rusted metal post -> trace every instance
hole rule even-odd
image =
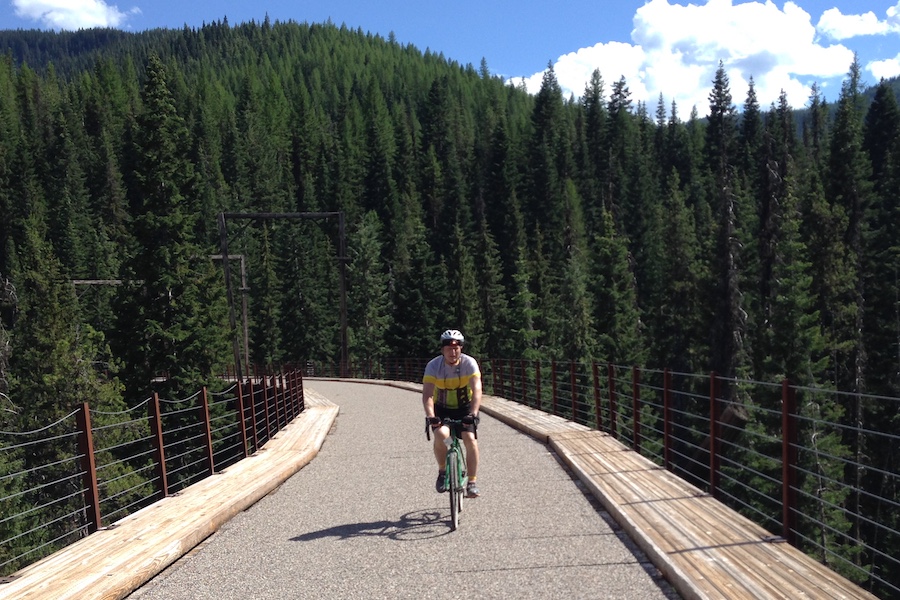
[[[288,371],[285,375],[286,385],[288,389],[288,394],[291,418],[292,422],[298,415],[296,397],[296,390],[295,371]]]
[[[551,409],[553,415],[557,415],[557,375],[556,362],[554,358],[551,362],[552,395],[551,402]]]
[[[298,371],[297,373],[298,387],[299,385],[298,394],[298,414],[303,412],[305,409],[305,404],[304,387],[303,376],[302,372]]]
[[[257,417],[256,406],[256,392],[254,388],[253,380],[251,377],[248,381],[250,403],[251,421],[251,429],[253,441],[253,453],[257,452],[259,448],[259,441]]]
[[[534,363],[535,367],[535,384],[536,402],[535,406],[539,411],[542,407],[541,386],[541,364],[540,360],[535,359]]]
[[[99,490],[90,414],[88,403],[84,402],[77,413],[77,426],[79,430],[78,446],[81,457],[81,466],[84,476],[84,493],[88,524],[88,532],[93,533],[99,530],[102,525]]]
[[[599,373],[598,366],[596,361],[592,361],[592,380],[594,400],[595,418],[595,423],[597,431],[602,431],[602,415],[601,398],[599,380]]]
[[[262,386],[262,391],[266,429],[265,441],[270,440],[272,435],[271,420],[271,413],[269,405],[268,390],[268,376],[264,374],[261,380]]]
[[[575,360],[570,360],[570,378],[571,398],[572,420],[574,422],[578,422],[577,416],[578,414],[577,408],[578,402],[578,396],[576,388],[576,369]]]
[[[640,438],[641,432],[640,409],[640,371],[637,366],[633,366],[632,371],[632,382],[633,426],[633,446],[635,451],[640,453],[641,449],[641,442]]]
[[[616,436],[617,432],[617,424],[618,420],[617,407],[617,401],[615,381],[615,367],[612,363],[608,363],[608,378],[610,419],[610,431],[613,436]]]
[[[294,415],[291,395],[291,391],[289,374],[285,373],[283,366],[279,374],[279,378],[281,382],[282,389],[282,393],[285,415],[285,419],[286,423],[290,423],[293,419]]]
[[[717,377],[715,372],[710,373],[710,424],[709,447],[709,479],[710,493],[713,497],[717,497],[718,467],[717,444],[718,446],[718,414],[719,414],[717,397],[718,393]]]
[[[244,401],[242,381],[238,380],[236,385],[237,395],[237,402],[238,418],[240,426],[240,432],[243,455],[244,459],[249,456],[249,451],[248,436],[246,424],[246,417]]]
[[[672,419],[671,394],[671,373],[667,367],[663,374],[663,402],[664,424],[664,465],[667,470],[671,470],[672,466],[671,461]]]
[[[528,407],[528,394],[527,375],[527,371],[524,359],[519,359],[520,377],[520,388],[522,396],[522,403]]]
[[[206,451],[206,457],[209,474],[211,475],[215,474],[214,452],[212,438],[210,413],[209,409],[208,394],[206,386],[203,386],[200,393],[202,417],[204,431]]]
[[[281,430],[283,426],[283,400],[282,395],[280,392],[278,374],[273,366],[271,370],[272,374],[271,376],[274,404],[276,417],[275,418],[275,431],[277,432]]]
[[[798,440],[796,391],[786,378],[782,383],[782,426],[783,430],[782,451],[782,518],[783,538],[796,547],[797,541],[797,520],[795,508],[797,499],[797,472],[796,467],[798,459]]]
[[[154,456],[156,463],[156,471],[158,483],[158,490],[164,498],[169,495],[168,491],[167,474],[165,459],[165,452],[162,428],[160,405],[158,393],[154,392],[153,396],[148,406],[151,435],[154,441]]]
[[[517,401],[517,390],[516,388],[518,381],[516,376],[515,359],[509,359],[508,362],[509,397],[509,399],[513,401]]]
[[[299,414],[298,389],[299,387],[297,381],[297,371],[294,370],[289,372],[287,376],[288,380],[290,393],[289,394],[292,418],[293,421]]]

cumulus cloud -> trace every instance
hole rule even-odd
[[[39,22],[42,26],[59,30],[74,30],[97,27],[119,27],[123,25],[129,16],[140,13],[139,9],[133,8],[126,12],[121,12],[117,6],[108,4],[102,0],[12,0],[16,16],[26,19]]]
[[[873,61],[867,64],[866,67],[873,75],[878,80],[900,76],[900,53],[895,58]]]
[[[786,1],[782,9],[770,0],[734,4],[734,0],[709,0],[704,4],[679,4],[677,0],[651,0],[637,10],[633,18],[632,43],[611,42],[598,44],[560,57],[553,67],[563,91],[581,96],[593,70],[598,68],[608,85],[624,75],[634,100],[648,103],[651,114],[661,93],[667,105],[674,99],[680,116],[685,119],[694,106],[702,117],[708,112],[708,97],[719,61],[723,63],[729,78],[734,103],[740,106],[745,99],[752,77],[758,99],[763,109],[776,100],[783,89],[793,107],[802,107],[808,102],[811,84],[845,75],[854,58],[853,51],[840,44],[823,44],[809,14],[793,1]],[[524,79],[529,92],[540,89],[541,74]],[[899,3],[892,16],[900,17]]]
[[[842,40],[865,35],[875,35],[900,34],[900,1],[895,6],[887,8],[885,20],[879,19],[874,12],[870,11],[863,14],[856,14],[844,15],[838,8],[831,8],[823,13],[818,23],[817,28],[821,33],[835,40]]]

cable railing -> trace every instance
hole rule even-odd
[[[649,459],[701,489],[772,533],[770,541],[787,542],[880,597],[900,597],[900,420],[900,399],[794,385],[788,381],[766,382],[594,362],[480,359],[484,391],[606,432]],[[365,378],[421,382],[427,359],[386,359],[340,365],[307,362],[303,373],[308,376]]]
[[[0,583],[2,578],[86,536],[156,502],[214,474],[257,452],[263,445],[305,409],[301,372],[290,371],[277,373],[259,373],[220,392],[211,393],[205,388],[181,400],[160,399],[157,394],[133,407],[119,412],[92,411],[87,402],[53,424],[37,430],[24,432],[0,431]]]

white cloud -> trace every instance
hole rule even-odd
[[[866,68],[872,73],[876,80],[887,79],[893,77],[900,76],[900,53],[895,58],[873,61],[867,64]]]
[[[838,8],[831,8],[823,13],[817,25],[819,32],[835,40],[840,40],[867,35],[873,35],[900,34],[900,2],[886,10],[886,18],[881,20],[871,11],[861,14],[844,15]]]
[[[864,35],[875,35],[886,34],[891,30],[887,21],[880,21],[874,12],[852,15],[844,15],[838,8],[830,8],[823,13],[817,25],[817,30],[823,34],[835,40],[842,40]]]
[[[16,15],[21,18],[40,22],[43,26],[60,30],[74,30],[97,27],[120,27],[130,15],[139,14],[140,10],[135,8],[123,13],[114,5],[108,5],[102,0],[13,0],[13,4]]]
[[[808,102],[811,83],[844,76],[855,56],[851,50],[840,44],[822,45],[809,14],[793,1],[787,1],[781,9],[771,0],[735,4],[733,0],[708,0],[703,4],[678,4],[679,0],[650,0],[636,11],[633,19],[632,44],[614,42],[598,44],[560,57],[553,67],[564,92],[581,96],[593,70],[599,68],[608,89],[623,75],[626,79],[634,101],[645,101],[652,114],[661,92],[667,105],[675,99],[680,118],[686,118],[694,106],[702,116],[708,112],[708,98],[718,64],[722,61],[728,74],[734,105],[743,105],[752,76],[760,105],[765,110],[784,90],[792,106],[800,108]],[[541,86],[541,73],[525,79],[529,91],[536,92]],[[899,1],[898,8],[890,15],[900,18]]]

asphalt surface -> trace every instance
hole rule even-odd
[[[434,492],[436,464],[426,437],[419,393],[385,386],[342,382],[306,381],[304,385],[339,405],[341,413],[318,456],[280,488],[238,516],[186,556],[128,597],[137,600],[205,600],[309,598],[320,600],[359,598],[544,598],[675,599],[679,597],[650,562],[545,446],[484,414],[479,427],[481,458],[478,481],[482,497],[464,500],[459,530],[450,531],[448,495]]]

